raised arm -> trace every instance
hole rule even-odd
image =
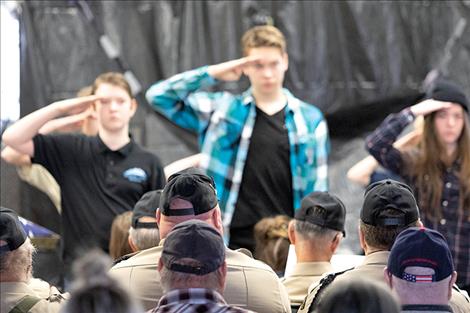
[[[156,83],[150,87],[146,93],[146,98],[153,108],[180,126],[198,132],[202,131],[207,125],[210,116],[217,106],[217,100],[224,96],[220,93],[210,93],[198,91],[203,88],[215,84],[217,80],[228,81],[236,81],[240,79],[244,68],[258,59],[257,58],[243,58],[222,63],[203,67],[178,74],[167,79]]]
[[[167,165],[164,169],[165,175],[167,178],[171,176],[173,174],[191,167],[198,167],[201,159],[202,154],[201,156],[200,152],[199,154],[195,154],[175,161]]]
[[[34,156],[34,146],[32,141],[33,137],[37,135],[42,127],[48,122],[57,117],[66,114],[72,110],[81,112],[87,109],[95,101],[100,97],[94,96],[88,96],[64,100],[53,103],[30,114],[22,118],[6,130],[5,131],[2,137],[4,143],[20,153],[26,154],[31,157]]]

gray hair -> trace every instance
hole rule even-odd
[[[180,272],[173,271],[169,269],[165,265],[160,271],[161,283],[164,293],[174,289],[183,288],[203,288],[212,289],[218,291],[219,293],[223,293],[223,289],[224,287],[221,282],[224,281],[224,277],[220,268],[208,274],[204,275],[198,275]],[[182,259],[178,261],[179,264],[184,265],[200,266],[200,263],[193,259]]]
[[[303,239],[307,240],[311,240],[332,241],[337,234],[342,234],[342,232],[328,228],[316,225],[312,223],[305,221],[301,221],[294,219],[293,225],[294,229]]]
[[[154,247],[158,245],[160,240],[159,229],[157,228],[138,228],[136,229],[132,227],[129,230],[129,236],[136,247],[140,250],[142,250]]]
[[[19,247],[17,249],[0,255],[0,277],[8,277],[16,281],[27,282],[32,276],[32,260],[36,250],[28,237],[25,242]]]

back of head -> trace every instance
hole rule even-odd
[[[295,230],[302,236],[307,237],[320,236],[324,233],[328,233],[330,229],[333,233],[342,232],[343,236],[346,236],[344,225],[345,223],[346,209],[343,202],[337,197],[327,192],[312,192],[302,199],[300,208],[295,215]],[[313,225],[313,227],[308,226]]]
[[[411,301],[417,304],[446,304],[450,296],[451,287],[455,279],[454,270],[454,266],[451,252],[445,239],[439,232],[421,227],[414,227],[405,230],[399,234],[391,250],[387,266],[387,272],[394,277],[392,284],[401,298],[404,304],[410,304]]]
[[[91,87],[92,87],[92,94],[95,94],[95,92],[101,84],[107,84],[119,87],[126,91],[132,100],[133,96],[131,88],[129,84],[123,74],[116,72],[108,72],[106,73],[100,74],[95,80]]]
[[[70,298],[63,309],[62,313],[79,313],[83,312],[92,313],[105,313],[109,312],[120,313],[128,313],[141,312],[140,308],[136,305],[128,293],[113,279],[108,274],[108,270],[111,266],[111,260],[102,252],[98,250],[92,250],[85,255],[74,264],[74,271],[75,279],[73,283]]]
[[[129,232],[129,237],[135,250],[142,250],[153,247],[158,245],[160,238],[158,226],[156,218],[156,212],[159,206],[162,190],[153,190],[155,191],[150,191],[144,194],[134,206],[132,213],[132,226]]]
[[[278,48],[282,53],[286,52],[286,41],[284,36],[280,30],[273,26],[269,25],[264,25],[260,26],[256,26],[246,31],[242,37],[241,42],[242,49],[243,55],[247,55],[249,50],[253,48],[258,48],[269,47]]]
[[[0,281],[7,281],[26,282],[31,278],[32,272],[32,259],[35,249],[28,238],[21,224],[15,211],[1,207],[0,210]]]
[[[385,250],[389,250],[393,244],[397,235],[404,229],[409,227],[416,226],[419,220],[419,213],[417,204],[410,187],[403,183],[387,179],[375,183],[371,185],[366,189],[361,214],[361,221],[360,226],[366,242],[369,246]]]
[[[128,211],[116,216],[113,221],[111,227],[110,239],[109,244],[109,251],[110,255],[114,260],[124,255],[128,254],[132,252],[132,250],[128,242],[129,231],[131,224],[132,211]]]
[[[218,218],[215,222],[207,215],[212,215],[213,210],[218,208],[218,201],[214,182],[212,178],[206,175],[197,169],[191,168],[172,175],[168,178],[168,181],[163,190],[160,197],[159,213],[161,217],[159,223],[160,235],[163,239],[171,229],[175,223],[191,219],[203,219],[211,223],[222,233],[222,229],[220,212],[213,212],[218,214]],[[167,225],[167,220],[172,222]]]
[[[317,313],[398,313],[401,311],[399,303],[391,291],[382,284],[366,279],[355,279],[351,280],[343,280],[334,284],[327,288],[321,302],[318,305],[314,312]]]
[[[225,279],[225,245],[221,234],[212,226],[205,222],[197,220],[191,220],[177,224],[164,241],[159,267],[162,285],[166,291],[176,288],[210,288],[222,292]]]
[[[267,217],[262,219],[254,226],[255,250],[254,254],[255,258],[260,260],[272,267],[275,272],[279,273],[283,273],[285,269],[290,244],[288,236],[288,225],[291,218],[285,215],[280,215],[273,217]]]

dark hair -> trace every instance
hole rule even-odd
[[[288,236],[288,225],[291,218],[285,215],[280,215],[273,217],[267,217],[262,219],[254,226],[255,250],[254,254],[255,258],[260,260],[272,267],[275,272],[279,273],[283,273],[286,265],[290,242]]]
[[[390,250],[396,238],[401,231],[410,227],[418,226],[418,221],[415,221],[407,225],[403,226],[375,226],[366,224],[362,221],[360,221],[360,228],[364,235],[364,238],[367,244],[376,248]],[[390,217],[395,213],[395,210],[389,210]]]
[[[363,279],[355,279],[351,280],[344,280],[336,282],[326,289],[324,294],[314,312],[317,313],[397,313],[401,312],[399,303],[390,290],[383,284],[371,280]]]
[[[440,204],[441,200],[443,180],[442,179],[442,172],[444,168],[449,166],[455,160],[459,161],[458,175],[460,187],[459,206],[458,208],[461,212],[470,211],[470,182],[468,178],[470,171],[470,137],[470,120],[468,114],[463,110],[464,125],[460,136],[457,142],[457,148],[454,154],[450,157],[445,153],[445,149],[439,142],[438,136],[435,129],[434,122],[437,113],[434,112],[425,116],[424,121],[423,138],[417,148],[406,150],[404,155],[405,159],[406,170],[411,174],[420,209],[430,218],[434,220],[438,220],[442,218],[442,208]]]
[[[80,313],[84,312],[91,313],[105,313],[109,312],[118,313],[130,313],[143,312],[135,304],[126,291],[112,278],[108,275],[108,271],[112,264],[110,258],[101,251],[96,249],[89,252],[75,262],[73,267],[75,278],[72,287],[71,296],[61,312],[64,313]]]

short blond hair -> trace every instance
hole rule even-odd
[[[92,85],[92,95],[93,93],[94,95],[100,84],[108,84],[119,87],[126,91],[129,94],[130,98],[134,98],[132,94],[131,88],[129,84],[125,78],[123,74],[116,72],[108,72],[102,74],[97,77]]]
[[[278,48],[283,54],[286,50],[286,43],[285,38],[281,31],[275,27],[270,25],[264,25],[260,26],[256,26],[252,28],[245,32],[241,39],[242,53],[247,56],[249,50],[253,48],[267,47],[271,47]]]

